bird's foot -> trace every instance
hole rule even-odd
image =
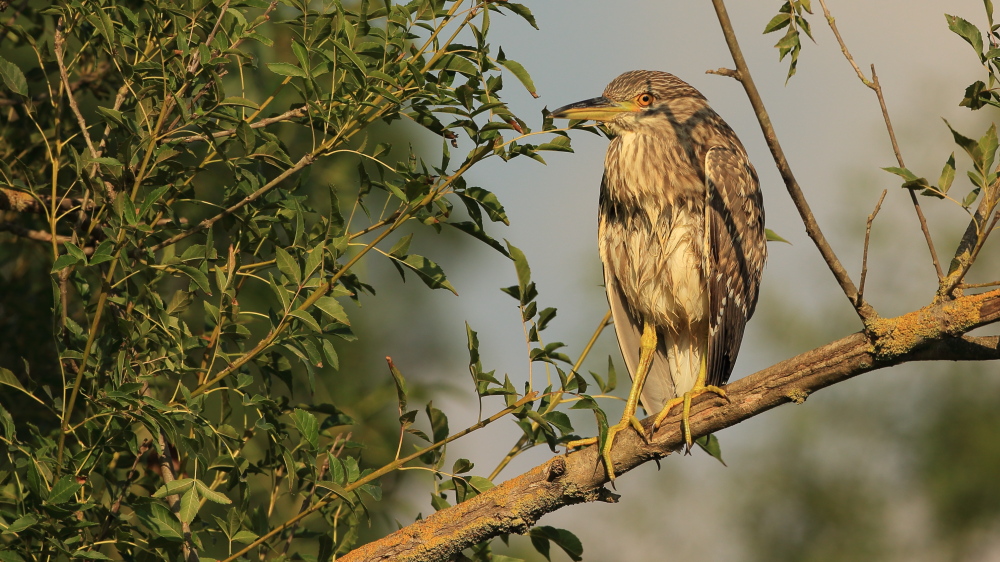
[[[693,442],[690,424],[690,414],[692,399],[703,394],[710,392],[715,394],[729,402],[729,398],[726,392],[722,388],[712,385],[707,385],[693,388],[682,396],[669,400],[659,414],[655,418],[652,428],[653,432],[657,430],[667,416],[673,407],[679,404],[683,404],[681,424],[683,429],[686,448],[686,452],[690,452]]]
[[[623,417],[619,423],[608,428],[601,450],[601,458],[605,466],[607,476],[612,483],[615,478],[614,469],[610,455],[610,452],[616,435],[630,426],[638,432],[648,442],[649,437],[639,421],[634,415],[628,416]],[[595,437],[572,441],[567,444],[568,449],[572,449],[592,445],[598,443],[599,439]]]

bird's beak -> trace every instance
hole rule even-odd
[[[616,102],[604,97],[597,97],[561,107],[552,112],[551,117],[580,120],[611,121],[623,113],[637,111],[638,107],[634,103],[626,102]]]

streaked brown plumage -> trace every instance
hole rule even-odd
[[[630,398],[640,395],[642,404],[648,414],[661,413],[656,422],[662,421],[668,407],[680,402],[685,393],[697,394],[725,384],[732,372],[747,321],[753,314],[766,253],[762,201],[757,176],[740,141],[699,91],[669,73],[650,71],[630,71],[611,81],[601,97],[556,109],[554,117],[602,120],[615,135],[608,149],[600,195],[599,242],[607,292],[621,349],[635,386]],[[622,421],[609,436],[604,455],[609,475],[613,476],[607,453],[614,435],[634,418],[635,399]],[[652,333],[646,335],[651,357],[647,372],[640,372],[641,347],[645,327]],[[687,394],[685,418],[692,394]]]

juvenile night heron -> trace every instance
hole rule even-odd
[[[726,398],[722,388],[732,372],[747,321],[754,312],[766,251],[762,199],[757,175],[735,133],[707,103],[706,98],[693,87],[668,72],[630,70],[612,81],[600,97],[561,107],[551,114],[557,118],[603,121],[615,135],[608,148],[600,193],[599,242],[606,289],[621,350],[633,382],[621,422],[609,428],[601,453],[609,478],[615,478],[609,453],[616,434],[631,424],[641,435],[645,434],[635,415],[639,400],[648,415],[655,413],[654,431],[676,404],[683,404],[682,423],[688,448],[692,443],[689,419],[692,398],[708,391]],[[595,442],[587,439],[575,445]]]

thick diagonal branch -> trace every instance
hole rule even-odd
[[[972,338],[963,335],[968,331],[1000,320],[1000,289],[933,305],[896,318],[875,321],[871,337],[858,332],[787,360],[726,386],[730,404],[710,394],[694,403],[690,419],[695,436],[716,432],[786,403],[804,401],[811,393],[869,371],[916,360],[971,360],[1000,359],[996,337]],[[607,477],[595,446],[581,451],[557,457],[478,496],[412,524],[388,536],[357,549],[339,559],[343,562],[382,561],[407,562],[443,560],[481,541],[507,533],[526,533],[542,515],[569,505],[591,501],[613,501],[613,497],[604,487]],[[661,458],[683,446],[683,436],[679,428],[679,414],[669,418],[648,445],[634,430],[621,433],[616,440],[611,455],[616,474],[622,474],[650,460]]]

